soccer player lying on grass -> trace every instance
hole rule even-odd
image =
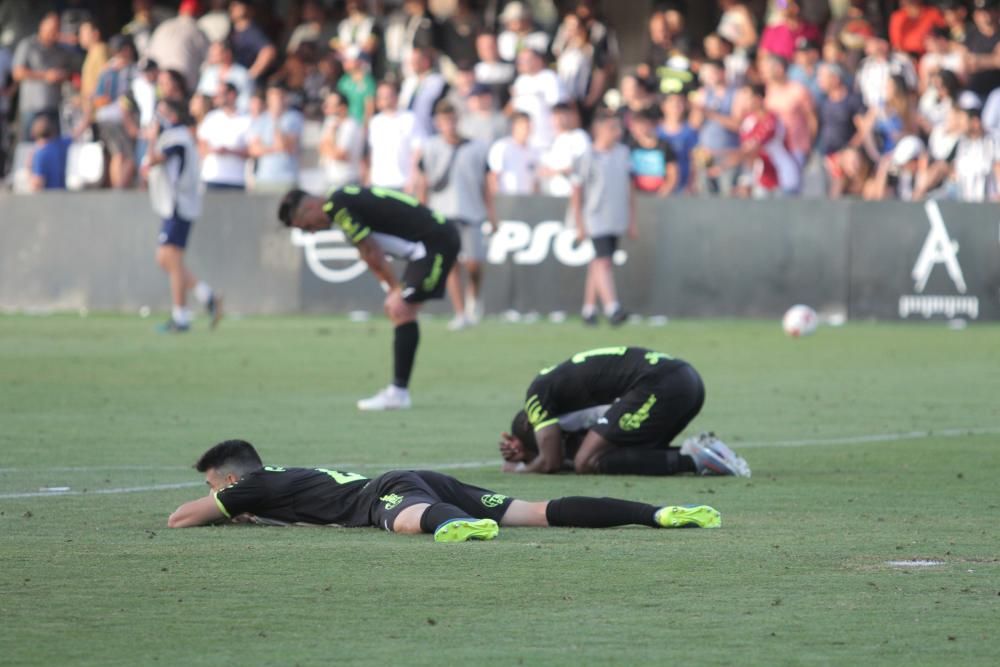
[[[453,222],[423,206],[414,198],[402,193],[379,187],[344,186],[325,199],[309,195],[301,190],[291,190],[283,197],[277,217],[286,225],[311,233],[337,227],[358,250],[361,258],[387,291],[384,306],[385,312],[395,327],[393,344],[394,374],[392,383],[372,397],[358,401],[358,409],[370,411],[410,408],[411,403],[408,387],[419,342],[418,314],[424,301],[443,297],[447,279],[460,249],[459,231]],[[408,261],[399,278],[386,259],[387,255]]]
[[[721,526],[720,512],[708,506],[659,506],[609,498],[571,497],[539,502],[527,502],[466,484],[441,473],[426,471],[392,471],[371,479],[336,470],[264,466],[252,444],[241,440],[228,440],[215,445],[202,455],[195,466],[211,489],[210,495],[182,504],[167,520],[172,529],[233,521],[278,525],[302,524],[352,527],[375,526],[396,533],[432,533],[437,542],[463,542],[471,539],[488,540],[497,537],[499,525],[539,527],[560,526],[599,528],[635,524],[666,528],[687,527],[715,528]]]
[[[561,364],[542,370],[529,387],[524,409],[515,415],[510,432],[501,434],[500,448],[506,472],[556,473],[567,467],[578,473],[665,475],[693,472],[705,475],[751,476],[748,463],[710,433],[687,439],[679,449],[669,445],[699,412],[704,402],[704,386],[698,373],[686,362],[645,348],[620,346],[580,352]]]

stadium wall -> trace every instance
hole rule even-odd
[[[1000,320],[1000,206],[946,202],[908,203],[800,200],[766,201],[679,198],[669,200],[641,199],[639,212],[640,240],[625,242],[616,259],[623,303],[636,313],[677,317],[775,317],[793,303],[807,303],[824,312],[847,314],[850,318],[911,319],[942,317]],[[89,309],[132,312],[144,305],[160,310],[168,305],[165,281],[152,261],[158,228],[144,193],[54,193],[43,196],[0,195],[0,310]],[[212,192],[192,235],[188,258],[194,271],[226,292],[229,309],[247,314],[268,313],[379,311],[382,293],[338,231],[312,236],[286,231],[274,221],[277,197]],[[575,311],[580,303],[585,267],[593,254],[589,244],[576,247],[573,232],[564,228],[565,200],[529,196],[499,201],[500,227],[489,243],[485,301],[490,312]],[[439,302],[433,309],[446,313],[447,305]]]

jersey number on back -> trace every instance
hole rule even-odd
[[[333,478],[338,484],[345,484],[356,481],[367,479],[363,476],[355,473],[347,473],[339,471],[319,468],[315,470],[326,474]]]

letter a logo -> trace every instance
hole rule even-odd
[[[915,292],[923,293],[934,267],[938,264],[944,263],[950,278],[960,293],[966,293],[967,287],[957,256],[960,244],[950,238],[936,200],[926,201],[925,208],[930,224],[930,229],[911,274],[915,282]]]

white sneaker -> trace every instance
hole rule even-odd
[[[479,324],[482,319],[483,313],[483,308],[481,300],[474,298],[470,295],[467,295],[465,302],[465,311],[464,316],[466,321],[469,326],[474,326]]]
[[[680,449],[680,454],[692,457],[695,463],[699,475],[727,475],[751,478],[751,470],[746,460],[740,457],[721,441],[712,432],[700,434],[685,440]]]
[[[462,315],[457,315],[448,323],[447,328],[448,331],[459,331],[467,328],[469,324],[466,318]]]
[[[357,405],[358,409],[364,411],[379,411],[409,409],[411,406],[411,400],[408,390],[391,385],[369,398],[358,400]]]

